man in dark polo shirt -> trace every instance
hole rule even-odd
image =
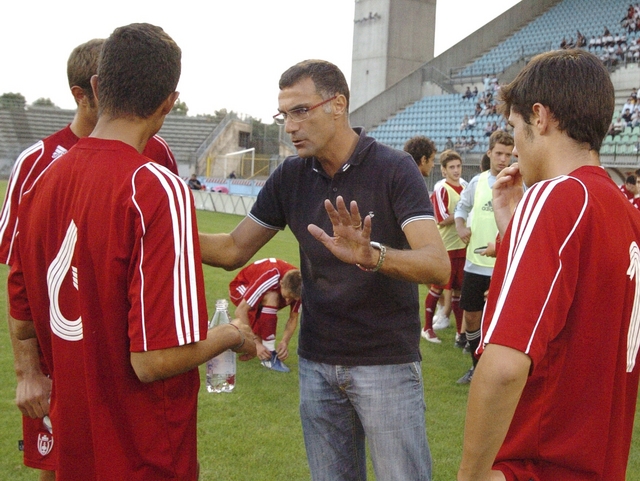
[[[420,323],[417,283],[442,284],[448,279],[450,268],[447,254],[437,230],[425,183],[410,155],[376,142],[361,129],[351,129],[348,118],[349,90],[342,72],[330,62],[309,59],[290,68],[280,77],[279,112],[274,118],[290,135],[299,155],[287,158],[268,179],[249,215],[229,234],[201,235],[202,258],[205,263],[233,270],[243,265],[279,231],[288,226],[299,241],[304,300],[299,342],[300,408],[304,438],[313,480],[353,480],[366,478],[365,436],[369,444],[377,480],[431,480],[431,459],[425,430],[425,407],[419,353]]]

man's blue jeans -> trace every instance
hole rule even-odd
[[[337,366],[312,362],[299,357],[300,401],[300,411],[307,455],[313,481],[366,481],[365,436],[368,442],[377,481],[429,481],[431,477],[431,457],[425,429],[425,402],[420,362],[396,365],[356,366]]]

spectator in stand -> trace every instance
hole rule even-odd
[[[491,126],[491,133],[492,133],[498,130],[499,128],[496,121],[494,121]]]
[[[198,179],[195,173],[193,173],[190,178],[188,182],[188,185],[190,189],[195,190],[201,190],[203,189],[203,185],[201,183]]]
[[[467,144],[466,146],[468,151],[470,151],[474,149],[477,144],[477,142],[472,134],[468,140],[467,139]]]
[[[627,99],[621,110],[621,112],[623,112],[628,109],[629,111],[633,111],[636,106],[637,102],[637,94],[635,98],[631,95],[627,98]]]
[[[478,90],[477,86],[474,85],[472,92],[473,96],[473,98],[476,98],[478,95]]]
[[[482,110],[482,108],[480,102],[476,102],[475,107],[474,116],[477,117],[481,114]]]
[[[487,123],[484,129],[484,135],[487,137],[489,137],[493,131],[492,128],[491,122],[487,122]]]
[[[454,144],[451,138],[452,137],[446,137],[446,139],[444,147],[445,150],[450,150],[454,148]]]
[[[473,129],[474,128],[476,123],[476,119],[473,115],[468,118],[467,126],[467,130]]]
[[[491,82],[491,78],[488,73],[487,73],[483,79],[483,92],[485,93],[489,91],[490,89]]]
[[[465,93],[462,96],[463,99],[469,99],[473,98],[473,94],[471,91],[470,87],[468,86],[466,89]]]
[[[626,127],[632,127],[633,120],[632,119],[632,113],[629,108],[626,108],[623,113],[621,117],[624,122],[626,123]]]
[[[595,44],[595,48],[596,50],[600,50],[603,46],[602,39],[602,37],[598,36],[596,38]]]
[[[594,51],[596,47],[596,41],[597,43],[595,36],[592,35],[591,39],[589,40],[588,49],[590,52],[593,48]]]
[[[463,131],[467,129],[468,127],[468,115],[464,115],[464,116],[459,127],[459,130]]]
[[[612,122],[609,129],[608,134],[614,137],[620,134],[624,131],[626,125],[624,121],[623,121],[621,117],[617,117],[616,121]]]

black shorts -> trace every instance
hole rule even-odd
[[[461,293],[460,306],[464,311],[473,312],[482,311],[484,307],[485,301],[484,294],[489,288],[491,277],[472,273],[465,271],[462,286]]]

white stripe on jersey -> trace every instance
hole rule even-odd
[[[255,291],[246,301],[251,307],[255,307],[261,297],[272,288],[278,284],[280,277],[278,270],[274,268],[266,272],[261,275],[257,282],[261,282],[259,286]],[[266,280],[262,281],[262,279],[267,276]]]
[[[17,215],[18,206],[13,206],[12,201],[13,193],[16,188],[19,188],[18,205],[23,194],[24,183],[18,186],[17,184],[23,164],[26,158],[38,153],[38,157],[32,165],[28,174],[23,178],[27,179],[41,158],[44,153],[44,145],[43,141],[39,141],[20,154],[15,163],[8,183],[4,206],[0,215],[0,240],[4,237],[12,211]],[[17,230],[17,220],[11,235],[11,240],[7,260],[11,259],[11,255]]]
[[[583,183],[574,177],[566,176],[561,176],[553,179],[535,184],[527,191],[517,207],[513,217],[511,230],[509,238],[510,244],[503,283],[500,287],[500,291],[495,310],[482,344],[490,343],[492,334],[496,326],[523,255],[528,246],[532,231],[535,227],[541,212],[549,196],[558,185],[566,181],[576,181],[584,189],[585,197],[581,211],[574,224],[558,251],[558,258],[560,258],[565,247],[580,223],[589,201],[588,192]],[[560,261],[543,306],[538,314],[537,320],[524,354],[529,353],[539,323],[545,311],[557,280],[562,270],[562,262]]]
[[[436,200],[434,207],[438,213],[439,213],[443,220],[447,219],[450,215],[448,211],[447,206],[444,202],[442,191],[447,192],[443,182],[436,185],[434,192],[434,196]]]
[[[141,287],[142,325],[144,350],[147,351],[147,341],[144,302],[144,274],[142,269],[144,262],[144,235],[146,231],[146,226],[142,211],[135,198],[136,194],[135,183],[136,176],[141,169],[146,169],[156,176],[167,195],[172,222],[174,249],[175,255],[173,273],[173,292],[174,314],[176,326],[176,334],[179,345],[200,341],[199,323],[198,296],[196,277],[196,268],[194,256],[191,216],[192,200],[190,193],[186,184],[164,167],[151,162],[139,167],[132,177],[133,201],[142,219],[143,237],[141,244],[141,260],[138,267],[141,278]],[[186,278],[186,282],[180,281]]]
[[[401,224],[401,228],[403,231],[406,226],[407,225],[412,222],[422,220],[431,220],[435,222],[435,218],[433,216],[425,215],[421,215],[419,216],[413,217],[406,220]]]

